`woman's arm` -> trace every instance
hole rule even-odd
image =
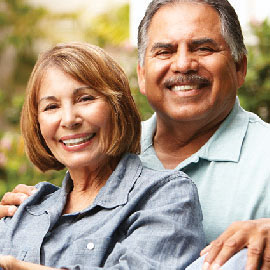
[[[4,255],[0,255],[0,267],[5,270],[54,270],[52,269],[56,270],[56,268],[52,268],[44,266],[26,262],[20,261],[11,256],[7,255],[3,256]]]

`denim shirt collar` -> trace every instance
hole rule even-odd
[[[233,109],[218,129],[205,145],[200,148],[197,153],[194,154],[190,157],[178,165],[176,169],[180,169],[184,167],[192,162],[198,162],[199,158],[205,159],[211,161],[225,161],[238,162],[240,157],[242,146],[247,130],[249,121],[249,117],[241,107],[237,96]],[[153,116],[142,124],[142,138],[141,142],[142,148],[142,155],[148,148],[153,147],[152,140],[154,135],[156,131],[157,120],[156,119],[156,113]]]
[[[81,213],[88,211],[96,206],[100,206],[104,208],[113,208],[127,203],[129,193],[132,189],[136,181],[140,175],[142,170],[142,166],[140,160],[136,155],[132,154],[125,154],[112,174],[109,178],[104,186],[100,190],[97,196],[92,204],[86,209],[80,212]],[[36,215],[40,215],[47,212],[55,212],[58,208],[61,212],[65,205],[68,193],[72,190],[73,185],[72,180],[68,171],[62,183],[62,187],[51,194],[46,198],[39,204],[34,203],[35,199],[35,194],[32,196],[33,204],[26,209],[32,214]],[[48,189],[45,185],[41,184],[39,189]],[[126,170],[129,173],[125,173]]]

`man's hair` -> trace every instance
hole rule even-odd
[[[139,153],[140,149],[140,117],[130,91],[128,80],[124,72],[118,64],[103,50],[96,46],[85,43],[69,43],[67,44],[60,44],[40,55],[29,79],[27,87],[26,97],[21,116],[21,129],[25,144],[26,152],[31,161],[42,171],[46,171],[52,169],[59,170],[64,168],[64,165],[57,160],[51,152],[41,134],[38,119],[38,98],[42,80],[48,69],[55,67],[59,69],[79,82],[83,83],[102,94],[105,98],[111,110],[111,120],[109,134],[101,134],[101,146],[104,151],[110,158],[119,157],[126,153]]]
[[[237,64],[241,60],[244,55],[247,55],[247,51],[244,43],[243,38],[241,27],[239,22],[238,17],[234,9],[231,5],[227,0],[152,0],[149,5],[145,13],[144,17],[140,23],[138,30],[138,45],[139,63],[142,67],[144,64],[145,53],[148,45],[148,40],[147,36],[152,19],[159,9],[167,5],[171,5],[183,2],[193,2],[208,5],[213,8],[218,12],[220,18],[221,24],[221,32],[231,51],[232,56]]]

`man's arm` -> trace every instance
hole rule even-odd
[[[0,203],[0,218],[8,216],[13,216],[18,208],[16,206],[20,205],[24,200],[36,192],[37,189],[33,186],[28,186],[23,184],[19,184],[10,192],[5,193]]]
[[[265,218],[263,219],[234,222],[230,227],[215,240],[203,250],[202,249],[201,256],[207,253],[205,260],[203,270],[211,269],[218,269],[229,259],[236,253],[245,247],[249,248],[248,249],[248,255],[246,269],[249,270],[270,270],[270,218]]]

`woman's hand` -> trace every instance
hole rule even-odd
[[[270,219],[268,218],[255,220],[243,221],[235,222],[222,234],[208,246],[202,250],[201,255],[208,253],[206,256],[204,265],[203,270],[210,269],[220,269],[220,267],[236,253],[245,247],[249,248],[248,249],[248,256],[247,260],[246,269],[252,270],[256,270],[260,266],[260,270],[270,270]]]
[[[8,216],[13,216],[18,208],[16,206],[20,205],[24,200],[36,192],[38,190],[33,186],[28,186],[23,184],[19,184],[11,191],[13,192],[7,192],[3,197],[0,203],[0,218],[2,218]]]
[[[0,255],[0,267],[1,267],[5,270],[54,270],[57,268],[52,268],[44,266],[26,262],[20,261],[11,256],[7,255]]]

